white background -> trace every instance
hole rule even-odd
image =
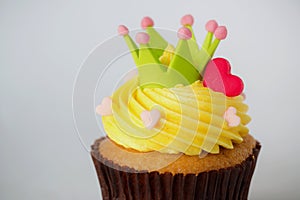
[[[246,87],[247,102],[250,107],[249,113],[253,119],[249,126],[252,134],[261,142],[263,146],[251,188],[250,199],[300,199],[300,194],[299,127],[299,82],[300,72],[299,67],[300,3],[296,1],[179,1],[129,1],[35,1],[0,1],[0,199],[7,200],[21,199],[25,200],[46,199],[99,199],[100,191],[93,165],[89,154],[81,144],[74,127],[72,115],[72,88],[78,70],[81,64],[95,46],[114,35],[119,24],[125,24],[132,28],[138,28],[141,18],[146,15],[152,16],[158,26],[178,30],[180,17],[188,13],[193,14],[196,20],[195,28],[199,38],[203,38],[205,34],[203,27],[206,21],[212,18],[228,26],[229,36],[219,47],[215,55],[227,57],[233,66],[233,72],[243,77]]]

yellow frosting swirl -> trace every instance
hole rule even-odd
[[[202,82],[198,81],[188,86],[177,86],[173,88],[146,88],[142,89],[138,87],[137,80],[135,79],[127,82],[118,89],[112,96],[113,106],[113,115],[102,117],[104,128],[107,134],[114,142],[127,148],[131,148],[142,152],[159,151],[165,153],[183,153],[189,155],[198,155],[203,151],[215,154],[219,152],[219,146],[230,149],[234,148],[232,142],[239,143],[243,142],[243,136],[248,135],[248,128],[244,126],[252,119],[246,114],[248,107],[245,103],[244,105],[242,96],[232,97],[227,97],[221,93],[215,92],[203,86]],[[162,116],[156,126],[150,130],[144,127],[140,114],[145,110],[150,110],[154,108],[160,110]],[[235,107],[237,111],[236,115],[240,117],[241,120],[239,125],[235,127],[229,127],[223,116],[226,109],[231,106]]]

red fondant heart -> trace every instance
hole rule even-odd
[[[244,88],[244,85],[242,80],[237,76],[231,74],[231,68],[230,64],[226,59],[222,58],[215,58],[207,64],[204,75],[204,80],[203,82],[204,86],[209,88],[213,90],[213,91],[220,92],[224,93],[227,96],[232,97],[237,96],[241,94]]]

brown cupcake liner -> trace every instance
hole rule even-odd
[[[96,169],[102,192],[102,196],[104,200],[122,199],[135,200],[188,200],[195,199],[199,200],[203,199],[207,200],[220,199],[224,199],[234,200],[247,199],[251,180],[256,164],[261,145],[257,142],[252,154],[245,160],[242,163],[232,167],[195,174],[177,174],[165,173],[161,174],[156,171],[152,172],[142,171],[138,171],[131,168],[119,166],[108,160],[102,157],[98,150],[101,139],[98,139],[92,147],[91,155]]]

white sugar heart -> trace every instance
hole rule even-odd
[[[146,111],[148,110],[143,111],[140,116],[143,122],[144,126],[148,129],[153,129],[157,124],[161,117],[161,115],[160,111],[156,109],[152,109],[151,111]]]
[[[227,122],[229,127],[235,127],[239,125],[241,120],[239,116],[236,115],[237,110],[236,109],[235,107],[229,107],[225,112],[223,116],[224,118]]]
[[[107,116],[112,115],[112,99],[110,97],[106,97],[102,100],[101,104],[96,107],[96,113],[102,116]]]

